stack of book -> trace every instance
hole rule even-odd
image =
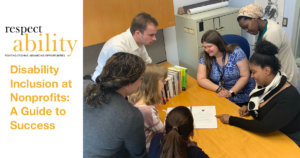
[[[162,97],[162,103],[165,104],[171,98],[172,98],[177,95],[181,92],[186,90],[187,78],[187,68],[179,66],[175,65],[177,66],[169,67],[168,70],[168,75],[166,79],[166,83],[164,86],[164,88],[161,93]]]

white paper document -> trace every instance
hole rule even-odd
[[[216,115],[216,111],[215,106],[189,106],[191,107],[187,107],[191,110],[194,120],[194,128],[198,129],[201,128],[217,128],[217,120],[215,116]],[[171,107],[167,109],[167,113],[168,113],[175,107]]]
[[[217,128],[217,120],[215,116],[216,115],[216,111],[215,106],[191,106],[190,109],[193,115],[194,119],[194,127],[197,128]]]

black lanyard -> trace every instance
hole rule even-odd
[[[222,86],[222,88],[225,83],[224,79],[223,78],[224,74],[225,60],[226,54],[224,51],[223,55],[222,60],[223,67],[222,65],[221,68],[222,70],[219,69],[219,66],[217,66],[218,71],[220,75],[219,82],[218,81],[219,86]]]

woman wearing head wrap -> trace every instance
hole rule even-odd
[[[244,7],[240,9],[239,14],[237,20],[241,28],[247,32],[253,35],[257,35],[257,41],[264,39],[272,43],[279,48],[279,52],[277,56],[282,66],[281,71],[287,76],[288,81],[296,87],[300,78],[298,70],[289,39],[285,32],[275,21],[263,19],[263,11],[262,7],[254,4],[249,5]]]

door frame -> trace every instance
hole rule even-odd
[[[294,55],[296,58],[296,54],[299,53],[300,53],[300,46],[298,45],[299,41],[297,40],[300,40],[300,19],[299,21],[300,15],[300,1],[298,0],[296,0],[295,8],[294,19],[293,29],[292,40],[292,47],[294,51]],[[299,67],[300,65],[300,58],[295,60],[297,61],[297,64]]]

